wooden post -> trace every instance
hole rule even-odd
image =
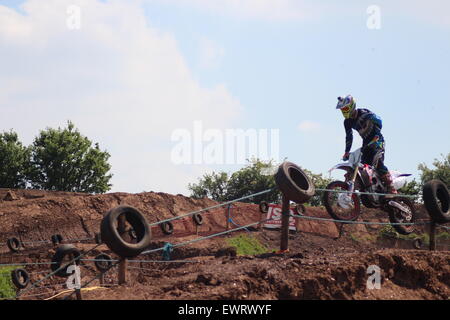
[[[125,258],[121,258],[118,269],[118,284],[121,285],[126,284],[127,280],[127,259]],[[121,215],[118,219],[118,231],[121,236],[125,235],[126,225],[126,219],[125,215]]]
[[[119,275],[118,284],[121,285],[126,284],[127,280],[127,260],[126,258],[122,258],[119,263],[119,266],[118,271]]]
[[[432,221],[430,225],[430,236],[429,234],[430,239],[429,250],[431,251],[435,251],[436,249],[436,225],[434,221]]]
[[[260,211],[260,215],[257,227],[257,229],[259,232],[262,228],[263,222],[262,222],[264,219],[264,215],[267,215],[263,213],[261,212]]]
[[[288,250],[289,232],[289,226],[290,210],[289,199],[284,195],[283,194],[282,201],[282,217],[281,236],[280,251],[284,251]]]
[[[300,233],[300,218],[296,217],[293,219],[295,219],[296,233]]]
[[[74,292],[75,290],[76,299],[78,300],[82,300],[81,292],[81,288],[76,288],[75,286]],[[70,254],[69,256],[68,254],[68,259],[73,260],[75,258],[74,254]],[[73,266],[76,268],[79,268],[76,263],[77,262],[73,262]],[[78,282],[76,278],[75,280],[75,285]],[[76,272],[75,270],[75,274],[76,276]],[[81,279],[79,279],[80,281],[81,282]],[[81,285],[81,283],[79,284]]]
[[[82,300],[81,289],[75,289],[76,296],[77,300]]]

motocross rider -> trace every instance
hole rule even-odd
[[[375,114],[368,109],[360,108],[356,109],[356,103],[353,96],[349,95],[344,98],[338,96],[338,103],[336,109],[340,109],[345,119],[344,124],[346,135],[346,144],[345,153],[343,157],[344,162],[348,160],[353,140],[353,136],[352,129],[356,129],[363,140],[362,154],[361,163],[370,165],[375,168],[386,188],[388,193],[393,194],[397,194],[397,190],[394,188],[392,178],[387,167],[384,164],[385,142],[381,133],[382,123],[381,119]]]

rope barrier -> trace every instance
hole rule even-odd
[[[292,217],[296,218],[300,218],[312,220],[316,220],[323,221],[339,223],[357,224],[378,225],[418,225],[429,224],[432,222],[428,221],[424,222],[404,223],[397,223],[383,222],[363,221],[343,220],[337,220],[333,219],[316,217],[312,217],[300,215],[289,215]]]
[[[407,198],[416,198],[419,196],[415,195],[397,194],[380,193],[362,192],[357,190],[353,191],[342,190],[328,189],[314,189],[317,191],[326,192],[345,193],[353,193],[365,195],[369,195],[386,196],[391,196]]]
[[[49,278],[57,273],[66,267],[82,257],[86,255],[101,245],[99,244],[96,245],[96,246],[82,254],[81,254],[77,257],[74,258],[66,264],[64,265],[62,265],[54,271],[49,274],[42,279],[30,285],[31,287],[24,289],[21,293],[28,291],[33,288],[38,284]]]
[[[188,260],[171,260],[169,261],[165,260],[128,260],[128,262],[133,263],[199,263],[202,261]]]
[[[171,257],[170,258],[171,253],[173,250],[173,245],[170,243],[168,242],[164,245],[163,250],[163,260],[168,261],[169,261]]]
[[[89,237],[91,238],[87,238],[63,239],[64,244],[65,243],[69,243],[71,242],[82,241],[95,240],[95,237]],[[34,241],[21,241],[22,244],[27,244],[44,243],[52,243],[52,241],[50,240],[38,240]]]
[[[43,300],[50,300],[59,296],[65,293],[68,293],[73,291],[73,289],[68,289],[70,290],[65,290],[60,292],[57,294]],[[84,291],[91,291],[101,289],[109,289],[104,287],[94,286],[96,287],[82,288],[79,290]]]
[[[198,262],[200,261],[196,261],[192,260],[193,261],[187,260],[172,260],[168,261],[164,260],[127,260],[128,263],[173,263],[183,263]],[[80,261],[93,262],[118,262],[121,260],[113,259],[109,260],[105,259],[80,259]]]
[[[104,274],[110,270],[111,269],[117,266],[120,262],[121,261],[119,261],[114,264],[110,265],[106,270],[102,271],[96,276],[84,284],[80,286],[80,290],[87,286],[88,285],[95,280],[99,278]],[[63,300],[65,300],[72,296],[76,291],[74,289],[73,292],[64,298]]]
[[[226,202],[216,205],[202,209],[191,212],[175,217],[149,224],[149,226],[153,226],[179,219],[199,213],[217,208],[219,208],[233,203],[242,200],[254,197],[260,195],[268,193],[274,190],[273,187],[272,189],[268,189],[251,195],[242,197],[237,199]]]
[[[240,230],[272,220],[274,220],[271,218],[263,220],[240,227],[217,233],[207,236],[198,238],[184,242],[176,244],[172,244],[173,248],[182,246],[190,244],[196,242],[212,238],[218,236],[226,234]],[[140,254],[148,254],[164,250],[164,247],[159,248],[145,251]]]
[[[209,239],[244,229],[248,231],[247,228],[264,223],[274,219],[270,218],[243,226],[238,226],[229,216],[229,221],[238,227],[233,229],[175,244],[166,243],[163,247],[142,252],[142,254],[146,254],[163,251],[163,260],[127,260],[132,263],[175,263],[177,262],[182,263],[193,262],[197,263],[200,261],[176,260],[170,260],[170,254],[174,248]],[[98,275],[83,285],[82,288],[86,286],[112,268],[117,266],[120,260],[92,259],[79,259],[97,248],[101,244],[97,244],[96,246],[57,269],[46,276],[42,279],[32,284],[30,288],[22,291],[17,297],[28,297],[21,294],[35,288],[45,288],[36,286],[70,264],[77,260],[84,261],[116,262]],[[423,222],[405,223],[376,222],[372,221],[337,220],[333,219],[291,214],[290,216],[296,218],[347,224],[384,225],[421,225],[430,224],[430,221]],[[267,193],[274,189],[269,189],[257,193],[198,210],[193,211],[182,215],[153,223],[148,225],[153,226],[179,219],[196,214],[217,208],[223,207],[239,201]],[[389,194],[375,193],[355,191],[320,189],[316,189],[316,191],[325,192],[348,193],[382,196],[391,195]],[[0,266],[14,266],[37,265],[46,265],[53,264],[53,262],[37,262],[35,263],[18,263],[0,264]],[[47,243],[52,241],[45,240],[40,241],[26,241],[21,243],[27,244],[30,243]],[[83,241],[96,239],[95,238],[69,239],[63,241]],[[415,198],[418,196],[410,195],[395,195],[395,197],[404,197]],[[146,269],[141,267],[127,267],[131,269]],[[450,227],[438,225],[438,226],[447,229]],[[65,298],[70,297],[75,291],[70,295]],[[38,273],[45,273],[43,272],[35,272]]]
[[[56,262],[38,262],[34,263],[14,263],[4,264],[0,264],[0,266],[18,266],[35,265],[47,265],[56,264]]]

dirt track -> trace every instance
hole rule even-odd
[[[290,252],[281,255],[267,254],[256,256],[234,256],[230,249],[228,255],[216,257],[218,251],[227,247],[225,239],[235,234],[198,242],[173,250],[172,259],[185,260],[189,262],[153,263],[129,263],[128,282],[125,286],[115,286],[118,271],[114,269],[106,274],[105,282],[114,286],[83,293],[83,299],[450,299],[450,251],[412,250],[409,243],[395,243],[404,249],[385,249],[395,244],[387,242],[381,244],[364,240],[368,236],[377,234],[379,227],[366,228],[362,225],[350,225],[345,227],[343,235],[338,239],[338,229],[334,223],[300,220],[300,232],[290,234]],[[99,229],[99,224],[104,213],[120,204],[133,205],[145,214],[150,223],[217,204],[210,199],[194,200],[180,195],[176,196],[153,192],[137,194],[120,193],[100,195],[74,194],[16,190],[6,198],[11,201],[0,201],[0,243],[13,236],[25,241],[49,240],[52,235],[58,233],[85,252],[95,246],[93,240],[77,241],[69,240],[92,238]],[[226,224],[226,210],[220,207],[204,214],[204,223],[196,232],[191,216],[174,221],[174,234],[165,236],[157,226],[152,228],[152,247],[160,247],[166,242],[177,243],[225,230]],[[29,244],[20,253],[10,254],[5,246],[0,247],[0,263],[49,262],[55,249],[48,243]],[[255,222],[261,217],[257,205],[238,203],[230,215],[238,226]],[[273,230],[243,231],[256,237],[269,248],[277,249],[279,245],[279,232]],[[378,265],[381,269],[381,290],[368,290],[366,286],[368,265]],[[47,298],[62,290],[62,286],[32,289],[28,294],[41,293],[36,297],[24,297],[24,299],[40,299]],[[32,272],[32,282],[42,279],[49,270],[47,266],[27,266],[27,270]],[[96,273],[92,262],[85,262],[82,270],[83,282],[90,280]],[[385,213],[369,212],[362,217],[369,220],[386,221]],[[105,252],[116,258],[103,244],[87,255],[91,259],[101,252]],[[323,210],[314,208],[307,211],[307,215],[328,217]],[[156,253],[136,259],[161,260],[161,253]],[[60,278],[52,278],[42,283],[46,285],[65,282]],[[0,190],[0,200],[7,196],[7,190]],[[97,279],[91,285],[98,285]]]

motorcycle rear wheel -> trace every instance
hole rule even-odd
[[[346,192],[335,192],[339,190],[345,191],[349,191],[349,185],[342,181],[334,181],[329,184],[326,189],[336,191],[325,191],[323,197],[323,203],[329,215],[333,218],[337,220],[344,221],[352,221],[356,220],[359,216],[361,212],[360,207],[360,201],[359,196],[355,193],[350,194]]]

